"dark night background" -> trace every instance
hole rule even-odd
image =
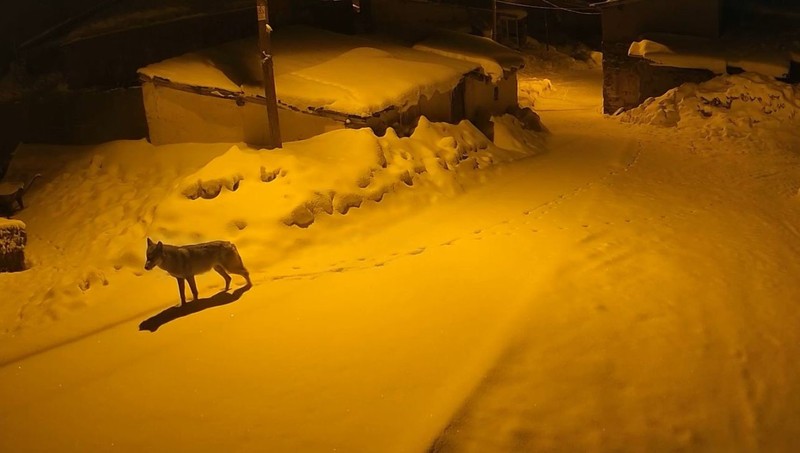
[[[251,1],[233,0],[212,1],[206,0],[164,0],[160,1],[144,0],[36,0],[27,2],[7,2],[3,7],[3,12],[0,16],[0,67],[0,73],[5,73],[10,62],[21,45],[52,29],[73,19],[79,19],[109,8],[132,11],[141,11],[156,7],[181,9],[210,10],[239,9],[255,2]],[[746,20],[751,17],[754,9],[782,11],[790,17],[800,18],[800,6],[786,6],[791,3],[784,0],[725,0],[726,16],[729,21]],[[535,22],[536,15],[532,11],[531,20]],[[534,32],[537,28],[534,23],[531,28]],[[275,0],[269,3],[281,3]]]

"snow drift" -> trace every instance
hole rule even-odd
[[[10,170],[15,174],[43,173],[45,179],[21,214],[29,227],[30,270],[0,281],[0,289],[13,286],[18,297],[1,307],[0,320],[7,331],[63,317],[67,313],[103,300],[96,290],[142,273],[145,236],[176,245],[221,239],[234,240],[252,272],[269,267],[300,246],[329,238],[326,227],[309,228],[323,218],[338,219],[355,208],[373,205],[403,191],[407,204],[416,206],[459,193],[487,167],[534,154],[542,147],[542,134],[523,129],[523,123],[509,115],[495,119],[494,143],[469,122],[457,124],[433,123],[423,117],[411,137],[400,138],[391,129],[381,138],[368,129],[334,131],[308,140],[286,143],[283,149],[269,151],[228,144],[185,144],[154,147],[143,141],[114,142],[92,147],[22,146]]]
[[[169,195],[154,208],[154,218],[148,233],[167,242],[188,243],[229,237],[246,250],[249,245],[269,243],[273,256],[286,238],[285,227],[308,228],[322,216],[340,216],[369,202],[379,202],[386,196],[408,187],[431,187],[432,193],[452,195],[463,190],[461,182],[467,172],[528,155],[541,144],[539,135],[523,129],[518,119],[507,116],[495,119],[495,145],[468,121],[455,125],[430,122],[423,117],[411,137],[401,138],[391,129],[381,138],[368,129],[335,131],[307,140],[289,143],[279,150],[262,151],[234,146],[199,170],[183,178]],[[270,254],[253,253],[263,257]]]
[[[660,97],[647,99],[642,105],[622,114],[621,120],[628,123],[645,124],[667,127],[693,127],[705,129],[708,133],[719,134],[726,136],[738,136],[745,133],[756,127],[762,128],[800,120],[800,87],[780,82],[769,77],[754,73],[744,73],[737,75],[724,75],[700,84],[688,83],[669,91]]]

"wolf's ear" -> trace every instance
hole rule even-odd
[[[148,247],[152,246],[153,245],[153,241],[148,237],[147,238],[147,243]]]
[[[159,250],[163,248],[163,244],[160,240],[156,245],[156,246]]]

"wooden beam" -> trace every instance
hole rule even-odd
[[[267,0],[257,0],[257,9],[259,36],[259,50],[263,76],[264,89],[264,93],[266,101],[267,119],[267,148],[271,149],[283,147],[280,132],[274,74],[273,59],[271,45],[271,34],[272,30],[269,24],[269,14]]]

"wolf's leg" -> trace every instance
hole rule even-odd
[[[252,286],[252,282],[251,282],[248,270],[242,266],[237,266],[237,268],[235,269],[227,269],[228,272],[244,277],[246,280],[246,284],[247,288]]]
[[[228,291],[230,287],[231,279],[230,275],[229,275],[221,265],[216,265],[212,268],[221,275],[225,281],[225,291]]]
[[[247,284],[245,285],[249,287],[253,285],[250,279],[248,270],[244,266],[240,257],[236,260],[239,261],[232,264],[228,264],[224,269],[229,273],[230,273],[242,276],[246,279]]]
[[[193,295],[193,300],[197,300],[198,298],[198,291],[196,285],[194,276],[191,276],[187,278],[188,283]]]
[[[236,274],[242,276],[246,279],[246,287],[251,287],[252,283],[249,276],[249,272],[244,265],[241,257],[238,252],[238,250],[235,245],[231,244],[232,254],[229,258],[230,258],[226,264],[225,262],[225,270],[230,273]]]
[[[186,303],[185,294],[185,280],[181,278],[176,278],[178,283],[179,292],[181,300],[181,305],[185,304]]]

